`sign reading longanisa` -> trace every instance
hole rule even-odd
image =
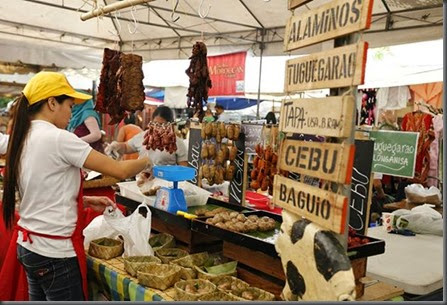
[[[373,172],[387,174],[394,176],[413,178],[414,174],[417,144],[419,133],[411,132],[385,131],[370,131],[370,138],[375,141],[374,146],[374,151],[372,169]]]

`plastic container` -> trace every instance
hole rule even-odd
[[[270,205],[270,198],[267,196],[256,192],[250,191],[246,191],[245,196],[245,198],[255,209],[268,211],[273,213],[280,214],[281,214],[282,209]]]
[[[164,180],[171,181],[183,181],[193,179],[195,175],[195,169],[189,167],[173,165],[169,166],[170,165],[166,166],[154,166],[153,171],[154,176]]]

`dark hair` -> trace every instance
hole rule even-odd
[[[135,124],[135,114],[131,113],[127,115],[124,118],[124,122],[126,125],[129,124]]]
[[[158,106],[154,112],[153,111],[152,119],[153,119],[158,116],[164,119],[168,122],[173,122],[174,120],[174,116],[172,111],[169,107],[165,106]]]
[[[267,124],[276,124],[277,122],[275,114],[271,111],[269,112],[268,112],[265,118]]]
[[[4,188],[2,201],[3,205],[3,218],[6,228],[11,228],[14,221],[15,199],[15,193],[19,183],[20,178],[19,175],[21,168],[20,162],[24,144],[30,128],[31,122],[31,117],[40,111],[42,107],[49,99],[42,100],[30,105],[26,97],[23,94],[18,100],[13,119],[11,137],[10,135],[6,156],[6,162],[4,180]],[[59,104],[63,104],[63,101],[71,97],[64,95],[60,96],[54,97]]]
[[[222,105],[218,104],[216,104],[214,108],[216,109],[220,109],[224,110],[224,107]]]

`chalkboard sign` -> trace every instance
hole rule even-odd
[[[201,142],[202,142],[200,125],[196,126],[191,126],[189,133],[188,156],[188,165],[196,170],[196,176],[191,180],[188,181],[196,185],[197,185],[198,181],[198,175],[199,169],[201,162]]]
[[[234,162],[236,169],[233,179],[230,183],[229,190],[229,202],[242,205],[244,200],[245,191],[244,180],[244,169],[245,161],[244,163],[245,151],[245,135],[241,132],[239,140],[235,142],[237,149],[237,156]]]
[[[245,135],[245,152],[248,154],[255,154],[255,145],[261,142],[261,137],[263,126],[263,124],[249,124],[245,123],[243,124],[242,125],[242,131]]]
[[[355,140],[355,148],[356,148],[354,160],[351,185],[351,189],[349,226],[356,230],[360,234],[365,234],[368,226],[369,218],[369,205],[371,193],[371,180],[372,164],[374,149],[374,141],[370,140]]]

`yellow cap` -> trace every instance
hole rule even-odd
[[[33,76],[22,91],[29,103],[31,105],[42,100],[44,100],[50,97],[54,97],[62,95],[66,95],[75,98],[74,103],[79,104],[84,102],[92,98],[92,96],[87,94],[82,93],[75,91],[68,81],[64,74],[55,72],[50,72],[42,71]]]

